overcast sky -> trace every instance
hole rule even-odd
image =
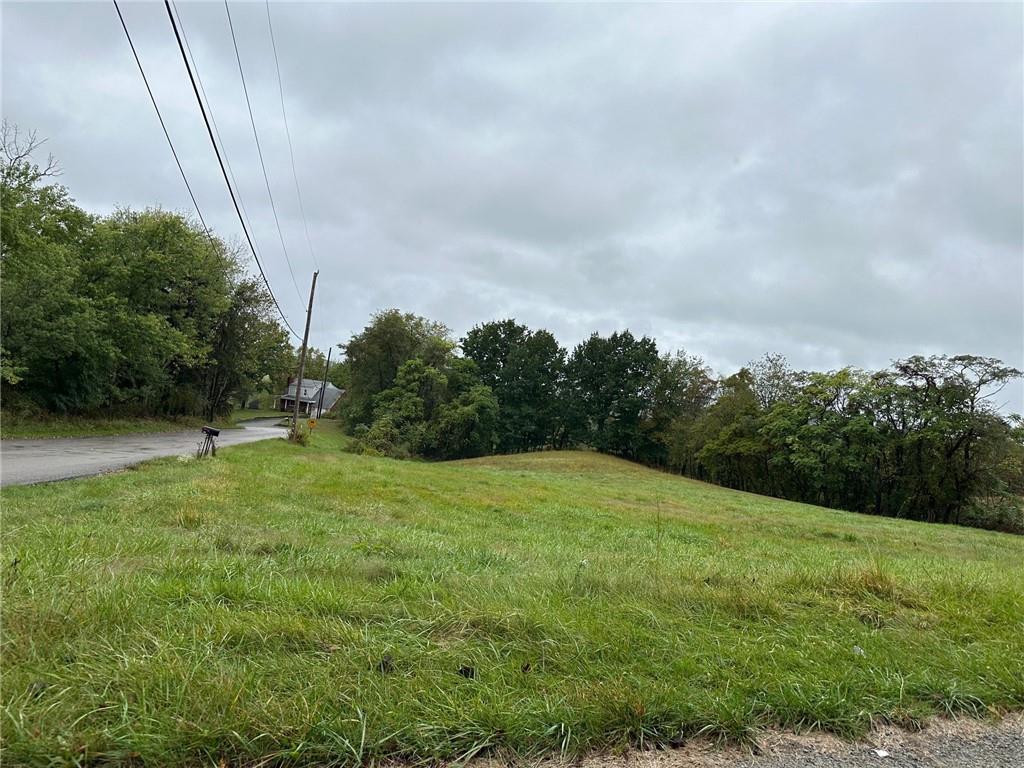
[[[446,322],[459,336],[477,322],[507,317],[550,330],[568,347],[595,331],[630,330],[655,336],[662,351],[686,348],[726,374],[767,351],[784,353],[797,368],[880,367],[899,356],[945,352],[993,355],[1024,369],[1024,24],[1021,4],[704,5],[363,5],[274,3],[271,9],[298,172],[314,252],[321,268],[312,341],[323,349],[361,329],[373,311],[393,306]],[[2,4],[3,117],[45,136],[79,205],[100,213],[122,206],[192,210],[111,3],[29,4]],[[236,2],[231,7],[258,129],[298,288],[293,286],[271,216],[222,3],[177,4],[273,287],[297,330],[314,262],[304,238],[288,157],[265,5]],[[125,17],[208,223],[228,239],[242,235],[209,145],[162,4],[123,4]],[[1024,410],[1021,385],[1004,397],[1011,410]]]

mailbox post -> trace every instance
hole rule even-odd
[[[197,454],[197,458],[202,458],[208,455],[216,456],[216,448],[215,439],[219,434],[220,430],[209,426],[203,426],[202,431],[204,436],[203,440],[198,449]]]

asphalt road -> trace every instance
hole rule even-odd
[[[202,436],[198,430],[176,432],[78,438],[0,440],[0,486],[37,483],[92,475],[116,470],[157,457],[194,454]],[[217,440],[217,448],[285,436],[286,428],[274,426],[280,419],[268,418],[243,422],[243,428],[222,430]]]

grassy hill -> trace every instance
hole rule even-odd
[[[591,453],[541,453],[444,464],[401,462],[345,454],[333,425],[319,431],[308,449],[273,441],[225,450],[213,461],[162,460],[113,476],[3,491],[3,760],[14,763],[142,759],[147,766],[276,758],[283,764],[349,764],[382,758],[451,758],[494,751],[531,755],[678,741],[697,732],[741,739],[770,724],[858,734],[876,718],[910,725],[930,714],[1024,709],[1024,537],[854,515],[724,490]]]

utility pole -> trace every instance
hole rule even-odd
[[[300,352],[298,375],[296,383],[292,428],[290,436],[293,441],[298,438],[298,422],[300,407],[301,390],[304,372],[310,323],[318,271],[314,271],[312,280],[302,345]]]
[[[328,377],[332,348],[329,345],[323,381],[318,402],[317,417],[319,419],[322,413],[322,409]]]

